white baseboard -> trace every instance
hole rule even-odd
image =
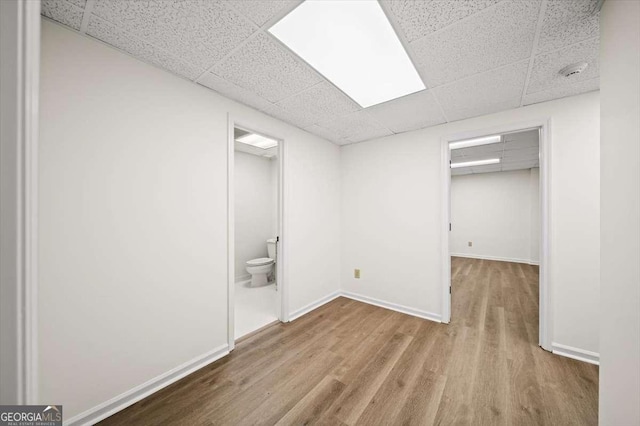
[[[199,369],[221,358],[229,353],[228,344],[223,345],[189,361],[140,385],[86,411],[77,415],[65,422],[65,425],[92,425],[116,413],[171,384]]]
[[[561,344],[552,342],[552,353],[592,364],[599,365],[599,353],[594,352]]]
[[[289,314],[289,321],[292,321],[302,316],[335,299],[341,296],[341,291],[336,291],[324,297],[301,308]]]
[[[513,258],[494,256],[484,255],[480,255],[464,253],[451,253],[450,255],[453,257],[459,257],[477,259],[488,260],[503,261],[507,262],[520,263],[532,265],[539,265],[539,262],[526,259]]]
[[[441,322],[441,315],[393,303],[384,301],[366,296],[342,290],[341,295],[348,298],[380,307],[392,310],[409,315],[433,321],[437,322]]]

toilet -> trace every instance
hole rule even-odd
[[[269,239],[267,242],[267,252],[269,257],[252,259],[246,262],[246,270],[251,276],[250,287],[258,287],[266,285],[269,283],[269,278],[273,276],[273,266],[276,261],[276,239]]]

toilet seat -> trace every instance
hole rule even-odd
[[[259,266],[268,265],[274,262],[274,260],[270,258],[256,258],[258,259],[253,259],[246,262],[247,266]]]

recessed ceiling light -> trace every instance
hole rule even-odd
[[[501,135],[493,135],[489,136],[471,139],[458,141],[450,143],[448,147],[452,150],[476,146],[496,143],[501,142]]]
[[[495,159],[490,159],[473,161],[465,162],[453,163],[451,164],[451,168],[458,168],[467,167],[478,166],[494,164],[500,163],[500,159],[498,158],[493,158]]]
[[[270,138],[265,137],[261,135],[250,133],[251,134],[244,135],[236,139],[236,141],[242,143],[263,149],[267,149],[272,148],[278,145],[278,141]]]
[[[425,89],[425,86],[378,2],[374,1],[347,0],[335,1],[307,0],[268,30],[273,35],[364,108]]]

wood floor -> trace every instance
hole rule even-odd
[[[230,355],[187,377],[104,421],[108,425],[158,425],[162,424],[207,425],[397,425],[430,424],[517,425],[537,424],[560,425],[588,425],[597,423],[598,391],[598,370],[596,366],[551,354],[538,347],[538,267],[513,263],[452,258],[452,323],[443,325],[340,297],[292,323],[275,325],[240,343]]]

